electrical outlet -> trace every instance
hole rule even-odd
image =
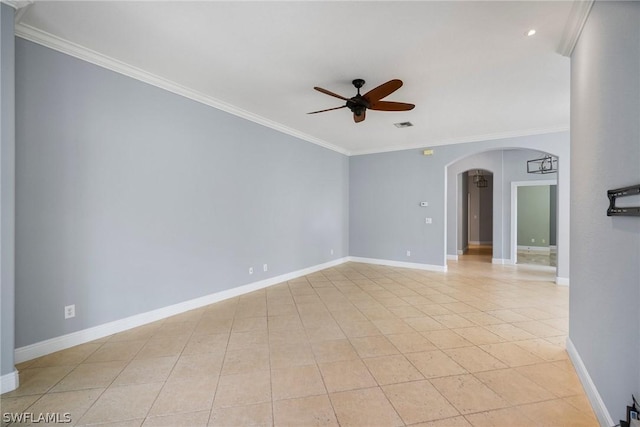
[[[263,264],[263,271],[266,272],[268,271],[268,264]]]
[[[249,275],[252,275],[253,273],[253,267],[250,267],[249,270]]]
[[[330,251],[330,255],[334,255],[334,251],[332,248]]]
[[[432,218],[425,218],[425,223],[428,224],[432,224]]]
[[[64,307],[64,313],[65,319],[69,319],[75,317],[75,305],[69,305]]]
[[[406,251],[406,256],[409,257],[411,256],[411,251],[409,250]]]
[[[533,243],[535,243],[535,238],[532,238],[531,241]]]

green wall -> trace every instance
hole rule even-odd
[[[550,187],[548,186],[523,186],[518,188],[517,225],[517,246],[527,246],[548,247],[550,235]]]

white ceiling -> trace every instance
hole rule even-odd
[[[111,2],[35,1],[22,16],[16,33],[40,42],[54,39],[57,48],[77,54],[86,47],[105,61],[104,56],[116,60],[114,69],[130,66],[139,68],[129,75],[148,76],[177,87],[194,98],[342,152],[352,154],[484,140],[489,138],[530,134],[569,129],[569,59],[557,53],[573,2],[555,1],[465,2],[401,1],[191,2]],[[356,92],[351,82],[355,77],[367,80],[363,93],[393,78],[404,80],[404,86],[385,100],[415,103],[417,108],[408,112],[368,112],[366,121],[356,125],[348,108],[309,116],[307,112],[344,105],[342,101],[312,90],[317,85],[350,98]],[[392,123],[412,121],[412,128],[398,129]],[[538,31],[532,38],[524,35],[531,27]]]

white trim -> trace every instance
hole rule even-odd
[[[427,264],[406,262],[389,260],[358,257],[349,256],[347,261],[355,262],[371,264],[388,266],[406,268],[423,270],[441,272],[447,272],[447,267],[445,264],[444,266]]]
[[[423,150],[426,148],[464,143],[520,137],[553,133],[569,131],[569,126],[562,126],[551,128],[528,129],[490,134],[474,135],[437,141],[426,144],[424,142],[417,144],[398,145],[393,147],[352,150],[349,155],[352,156],[358,155],[375,154],[379,153],[417,149]],[[434,155],[437,155],[437,150],[434,150]]]
[[[464,254],[468,249],[469,248],[465,248],[462,250],[458,249],[457,251],[457,255],[464,255]]]
[[[511,240],[510,244],[511,260],[510,264],[517,264],[517,189],[521,186],[534,186],[557,185],[557,179],[553,180],[541,180],[519,181],[511,181],[511,217],[510,234]]]
[[[101,338],[136,327],[221,301],[306,275],[347,262],[347,257],[345,257],[282,275],[215,293],[158,309],[114,321],[36,343],[15,349],[15,362],[19,363]]]
[[[447,260],[456,261],[458,261],[459,258],[458,255],[455,255],[447,254]]]
[[[561,277],[557,276],[559,277],[556,277],[556,284],[560,286],[570,286],[569,283],[569,278]]]
[[[508,265],[513,264],[511,260],[509,259],[492,258],[492,264],[504,265]]]
[[[543,252],[550,253],[551,251],[550,247],[530,246],[524,246],[518,245],[516,250],[524,251],[539,252]]]
[[[564,56],[570,57],[575,47],[583,29],[595,0],[575,0],[573,4],[566,23],[560,43],[558,47],[558,53]]]
[[[16,36],[44,46],[93,64],[160,88],[173,93],[232,114],[270,128],[345,155],[351,154],[347,150],[325,141],[237,107],[159,76],[69,41],[20,22],[15,29]]]
[[[567,337],[566,344],[567,352],[585,391],[590,403],[601,426],[611,426],[615,424],[595,386],[577,350],[569,337]]]
[[[14,390],[19,387],[19,374],[17,370],[14,370],[13,372],[0,376],[0,395]]]

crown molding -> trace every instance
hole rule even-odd
[[[350,155],[349,151],[330,143],[250,112],[232,105],[210,96],[151,73],[95,51],[83,46],[69,41],[23,23],[18,23],[15,28],[15,34],[19,37],[104,68],[157,87],[200,103],[226,112],[264,126],[347,156]]]
[[[382,153],[415,149],[423,149],[426,147],[432,147],[457,144],[465,143],[480,142],[492,140],[539,135],[569,131],[569,126],[560,126],[562,127],[545,128],[521,130],[490,134],[476,135],[437,141],[435,142],[414,144],[399,146],[388,148],[369,149],[363,150],[352,150],[349,155],[351,156]]]
[[[558,47],[558,53],[566,57],[570,57],[576,45],[593,5],[596,0],[575,0],[573,4],[566,23],[560,43]]]

